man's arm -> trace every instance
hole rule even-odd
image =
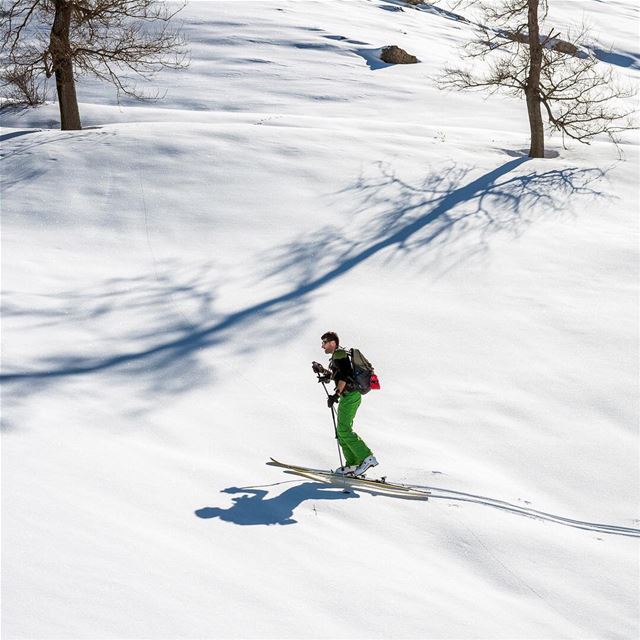
[[[338,395],[342,395],[352,374],[351,366],[348,358],[345,352],[341,351],[333,356],[332,363],[335,367],[335,373],[333,377],[336,385],[336,392]]]

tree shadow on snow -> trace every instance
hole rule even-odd
[[[594,187],[607,174],[600,168],[562,168],[545,171],[513,172],[530,160],[526,157],[518,157],[475,179],[469,179],[472,169],[452,163],[416,182],[406,181],[389,164],[377,163],[368,175],[364,175],[344,192],[355,203],[351,219],[344,228],[327,227],[307,238],[301,238],[278,249],[272,260],[276,265],[271,275],[285,275],[296,282],[296,291],[302,293],[318,288],[347,273],[374,256],[384,256],[386,260],[404,259],[403,265],[439,271],[444,271],[488,249],[490,236],[506,232],[517,238],[534,222],[547,217],[572,215],[572,208],[581,205],[585,208],[595,199],[605,197],[605,193]]]
[[[282,292],[226,313],[215,309],[215,293],[223,276],[213,267],[205,274],[196,273],[192,280],[176,281],[176,269],[167,267],[160,277],[147,274],[136,287],[129,283],[111,283],[104,295],[97,286],[96,298],[89,303],[80,295],[79,313],[87,313],[83,323],[89,323],[119,306],[121,313],[141,312],[146,309],[153,321],[146,327],[133,329],[131,323],[117,323],[118,334],[106,341],[96,328],[98,351],[89,354],[81,347],[64,345],[65,352],[46,354],[23,369],[13,369],[5,363],[0,382],[18,398],[32,393],[39,384],[52,384],[55,380],[111,371],[128,379],[146,380],[160,390],[173,392],[210,382],[202,355],[207,350],[231,342],[236,345],[260,344],[265,335],[276,341],[304,324],[309,303],[321,290],[375,257],[402,260],[403,267],[446,270],[486,249],[490,235],[501,231],[518,235],[541,217],[563,215],[578,207],[585,209],[605,194],[595,188],[606,172],[595,168],[554,168],[540,172],[538,162],[530,171],[523,171],[527,158],[515,158],[479,176],[476,169],[452,164],[431,172],[417,181],[403,179],[390,164],[377,163],[345,190],[333,195],[344,214],[344,224],[339,227],[324,227],[265,254],[255,278],[260,284],[271,278]],[[57,321],[72,322],[75,314],[69,312],[69,302],[76,294],[69,292],[70,299],[60,299]],[[9,313],[31,314],[32,309],[12,309],[11,293],[4,298]],[[181,366],[182,383],[174,374],[175,366]],[[181,308],[200,308],[186,317]]]
[[[5,360],[2,377],[3,382],[28,381],[26,385],[14,385],[18,399],[43,388],[59,379],[93,371],[112,370],[121,375],[124,382],[131,379],[144,381],[149,391],[155,393],[176,393],[193,388],[195,384],[207,384],[211,382],[210,372],[198,358],[200,346],[194,335],[205,321],[215,317],[215,306],[218,297],[217,288],[210,285],[217,272],[215,265],[203,264],[190,267],[167,261],[154,267],[154,272],[132,277],[117,277],[86,287],[28,296],[18,291],[4,291],[3,318],[5,325],[20,326],[33,343],[42,342],[42,335],[56,334],[60,327],[68,332],[72,326],[79,343],[88,343],[87,334],[97,336],[89,345],[99,345],[99,350],[85,349],[84,355],[68,353],[70,344],[51,342],[39,362],[40,370],[16,375],[10,374]],[[155,348],[162,341],[174,343],[172,348]],[[7,386],[4,400],[12,402],[12,394]],[[137,350],[139,357],[130,357]]]
[[[255,488],[246,488],[230,487],[221,491],[226,494],[242,494],[232,499],[233,504],[230,508],[206,507],[194,511],[196,516],[203,519],[219,518],[221,520],[239,525],[286,525],[298,523],[293,517],[295,509],[307,500],[338,500],[360,498],[355,492],[345,493],[341,490],[331,486],[315,482],[305,482],[286,490],[280,495],[270,498],[266,490]]]

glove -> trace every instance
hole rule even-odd
[[[325,371],[324,367],[320,363],[313,361],[312,364],[312,368],[315,373],[320,374],[324,373]]]
[[[336,393],[334,394],[329,396],[327,400],[327,407],[332,408],[334,404],[338,402],[340,395]]]
[[[331,376],[330,374],[326,374],[324,375],[319,375],[318,378],[318,382],[323,383],[327,383],[331,380]]]

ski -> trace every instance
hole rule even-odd
[[[366,478],[364,474],[359,476],[338,474],[333,471],[283,463],[278,461],[271,457],[267,465],[275,466],[306,477],[314,476],[318,479],[327,481],[348,483],[350,485],[355,485],[359,484],[365,487],[382,489],[403,495],[426,498],[430,495],[430,491],[408,485],[399,483],[387,482],[385,477],[375,479],[373,478]]]

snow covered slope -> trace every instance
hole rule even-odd
[[[433,11],[386,0],[267,1],[190,3],[183,15],[192,50],[191,68],[156,80],[168,97],[158,105],[115,104],[109,89],[87,81],[80,88],[83,132],[56,131],[57,105],[2,116],[3,431],[2,444],[2,639],[265,638],[637,638],[639,629],[638,288],[638,137],[626,135],[622,155],[604,139],[566,150],[552,137],[545,160],[528,160],[525,105],[509,99],[439,92],[433,79],[472,34],[469,26]],[[309,363],[323,359],[318,336],[330,329],[372,358],[383,387],[365,397],[355,425],[382,463],[376,471],[392,479],[434,489],[428,503],[359,490],[350,493],[265,466],[268,456],[321,468],[338,465],[331,418]],[[637,9],[634,2],[551,1],[559,23],[586,18],[599,26],[596,44],[625,78],[638,80]],[[387,44],[401,45],[422,62],[398,68],[376,63],[375,52]]]

